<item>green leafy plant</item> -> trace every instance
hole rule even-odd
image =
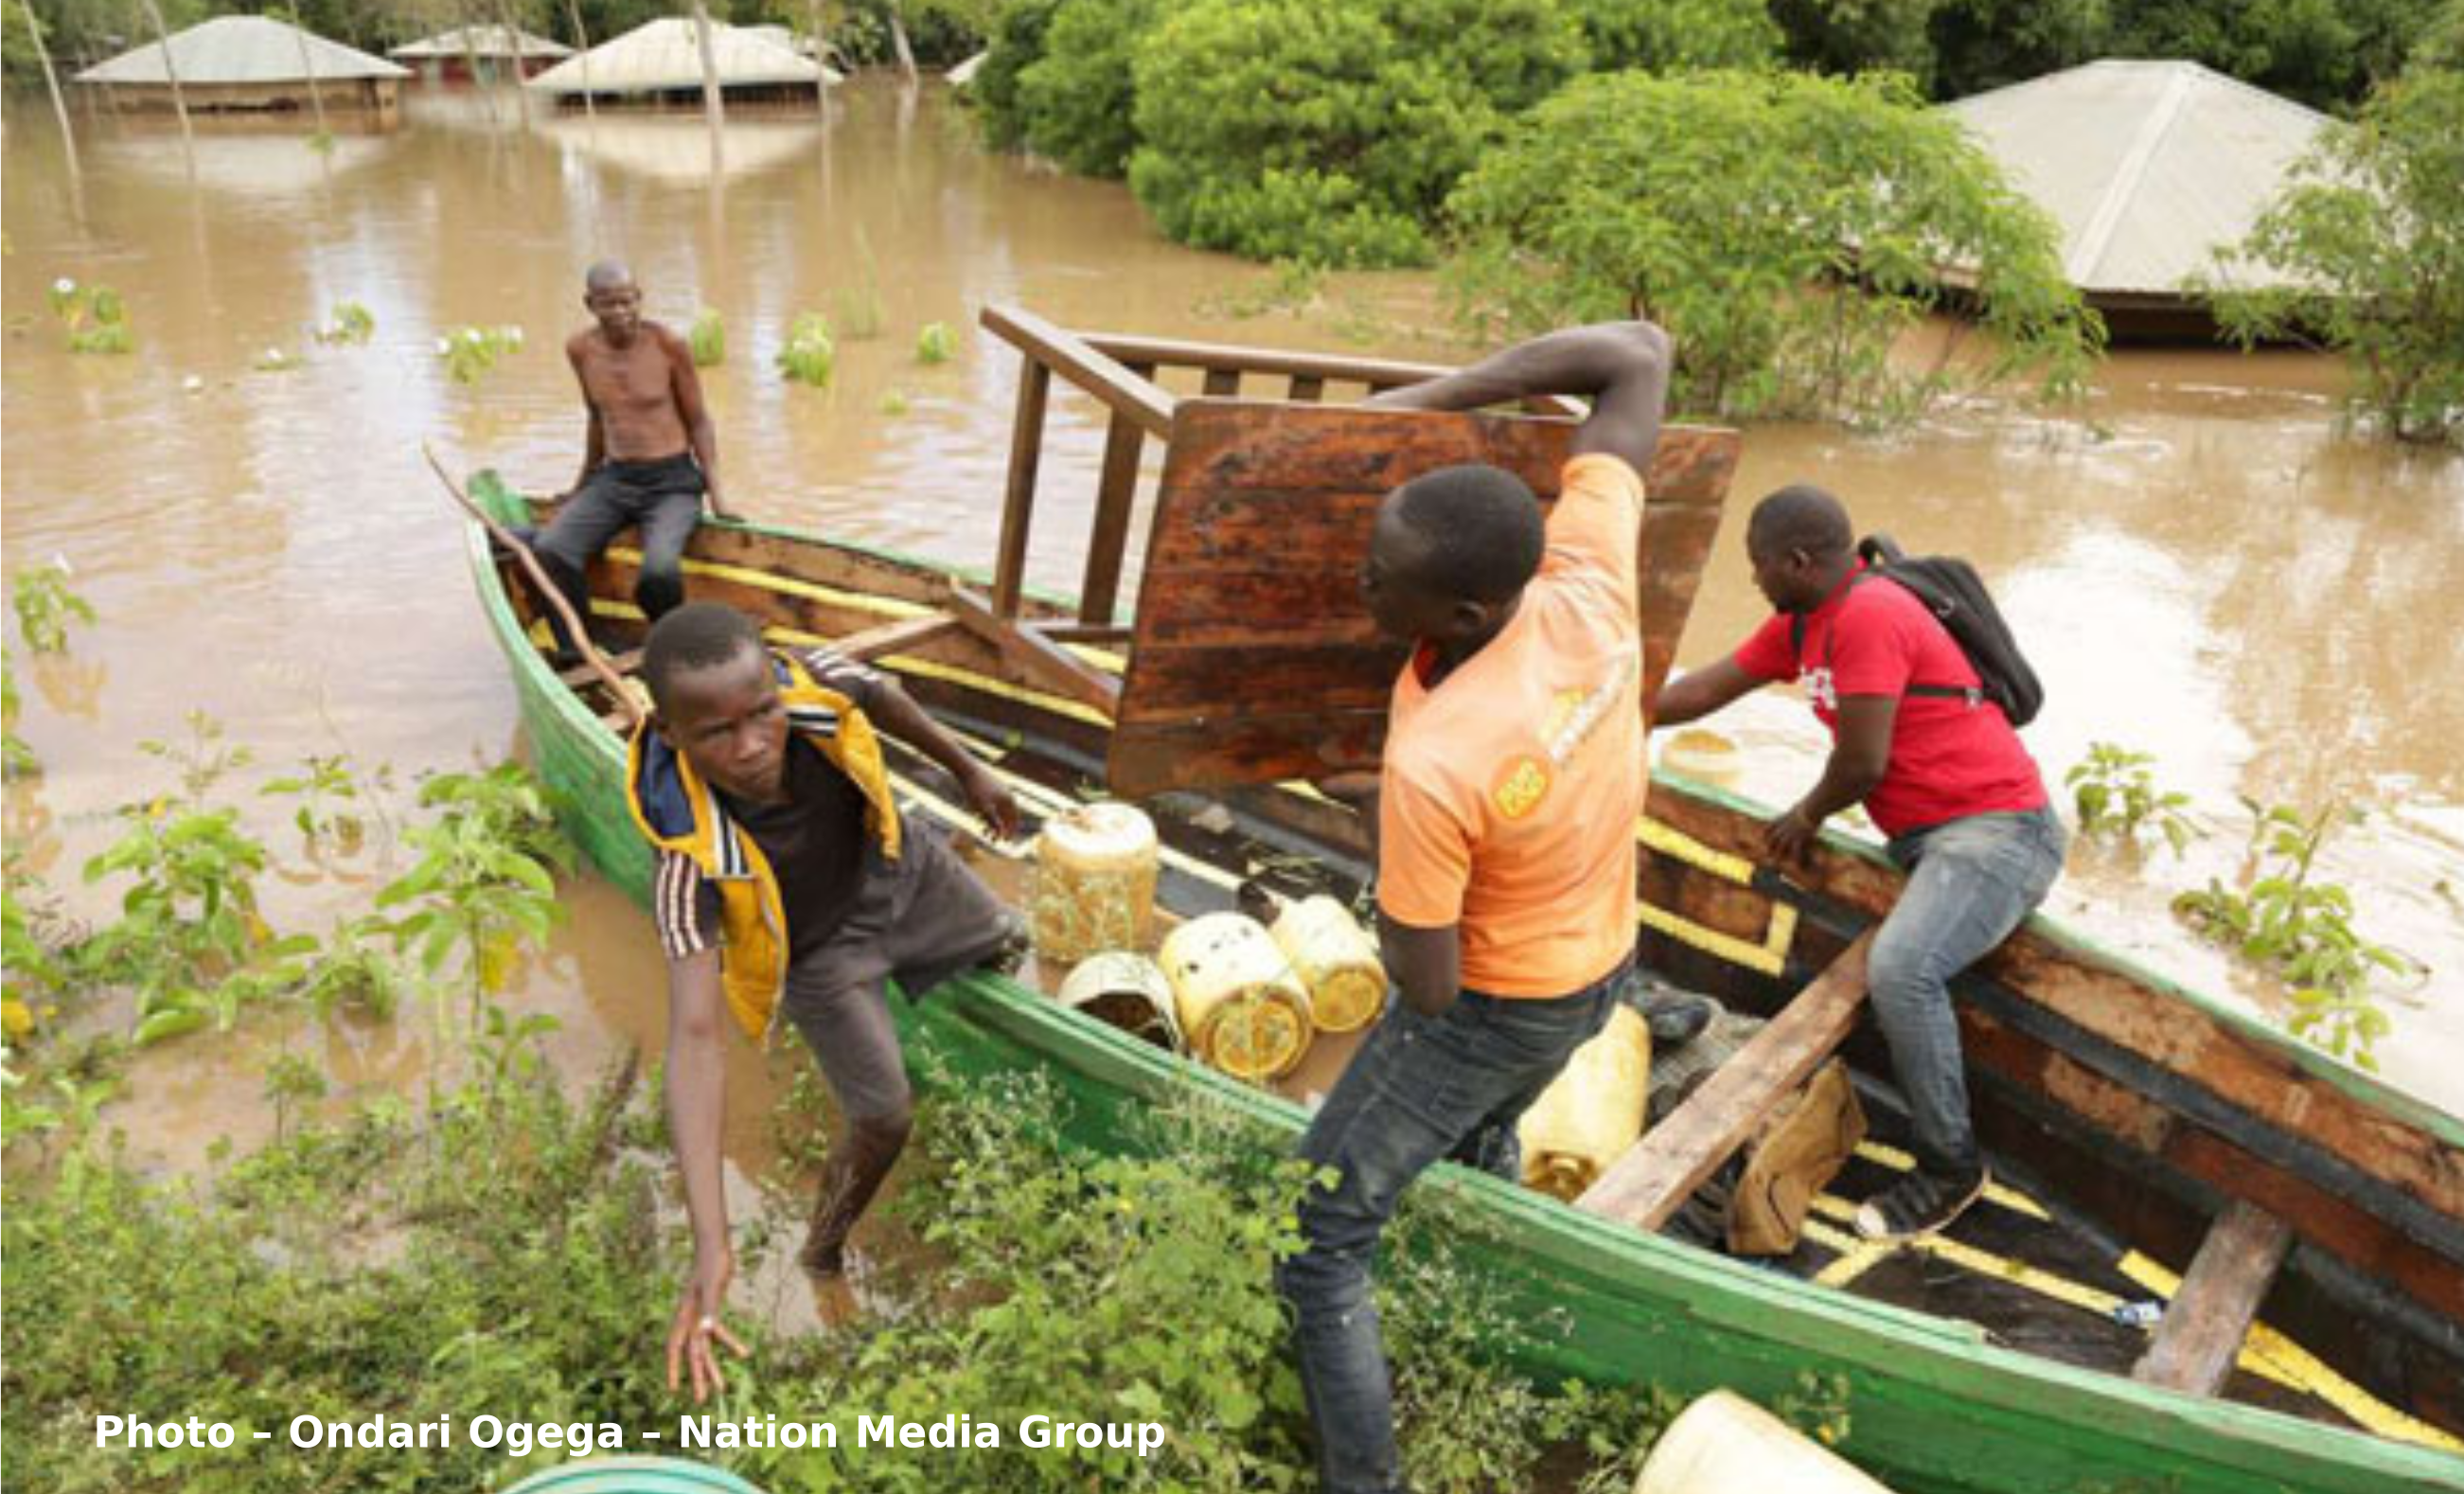
[[[1023,118],[1022,144],[1080,175],[1115,178],[1124,174],[1137,139],[1134,123],[1134,60],[1139,43],[1167,10],[1162,0],[1063,0],[1053,11],[1044,34],[1042,55],[1017,75],[1017,99]]]
[[[1879,425],[1905,420],[1962,384],[2029,377],[2045,399],[2075,396],[2102,346],[2102,326],[2061,272],[2054,224],[2010,187],[1979,146],[1897,78],[1724,72],[1655,77],[1635,73],[1581,77],[1530,114],[1465,177],[1449,201],[1463,240],[1447,278],[1465,327],[1485,341],[1581,321],[1645,316],[1668,328],[1676,343],[1677,405],[1732,415],[1831,417]],[[1926,362],[1895,361],[1893,344],[1943,303],[1947,267],[1958,266],[1972,310]],[[1990,357],[1952,359],[1971,323],[1983,336]]]
[[[893,388],[884,392],[878,406],[879,412],[885,416],[895,417],[903,416],[910,412],[912,403],[903,391]]]
[[[34,775],[40,771],[42,764],[31,745],[18,735],[17,728],[22,703],[15,678],[13,655],[0,649],[0,780],[11,780]]]
[[[514,959],[525,942],[543,940],[564,914],[555,890],[555,869],[569,862],[570,852],[558,834],[542,787],[519,763],[506,763],[485,773],[442,774],[426,780],[419,801],[437,817],[406,832],[405,841],[419,859],[377,894],[379,910],[402,910],[388,930],[399,950],[413,956],[429,978],[438,977],[458,954],[469,989],[471,1028],[476,1032],[488,1001],[502,990]]]
[[[525,339],[521,328],[513,325],[491,327],[470,325],[436,340],[437,355],[446,363],[448,375],[457,384],[472,384],[480,381],[504,358],[521,349]]]
[[[2205,283],[2224,330],[2246,346],[2263,339],[2309,335],[2341,354],[2352,375],[2350,405],[2400,440],[2464,444],[2464,256],[2454,247],[2464,241],[2464,71],[2422,68],[2377,90],[2353,122],[2331,121],[2241,245],[2222,253]],[[2246,267],[2261,268],[2280,284],[2252,285]]]
[[[1594,70],[1600,72],[1639,69],[1651,72],[1769,65],[1776,60],[1782,33],[1762,0],[1570,0],[1582,22]]]
[[[690,329],[688,341],[693,361],[696,367],[717,366],[725,363],[727,347],[726,330],[722,315],[715,308],[702,307]]]
[[[81,285],[72,278],[64,277],[55,281],[49,292],[49,303],[65,330],[68,351],[77,354],[124,355],[134,350],[134,335],[120,293],[105,285]]]
[[[260,788],[264,794],[295,797],[300,801],[293,819],[305,841],[331,844],[347,855],[365,842],[366,820],[356,809],[361,797],[360,785],[347,755],[309,755],[302,759],[300,773],[269,779]]]
[[[265,866],[264,847],[239,825],[237,810],[188,800],[161,799],[121,811],[125,828],[121,838],[86,863],[83,875],[89,884],[121,875],[130,882],[120,902],[121,916],[77,950],[77,961],[89,979],[130,986],[136,995],[134,1040],[142,1046],[214,1023],[228,1029],[243,1002],[260,990],[233,979],[261,956],[277,958],[299,952],[277,941],[258,912],[256,882]]]
[[[72,572],[65,557],[55,557],[50,563],[20,566],[12,577],[11,599],[21,641],[34,653],[57,653],[66,649],[69,626],[73,623],[94,624],[98,616],[91,604],[70,586]]]
[[[778,364],[788,379],[816,386],[827,386],[834,372],[836,349],[828,322],[819,312],[807,312],[798,317],[791,325],[788,340],[776,358]]]
[[[929,365],[944,363],[956,357],[958,346],[957,336],[948,324],[936,321],[925,325],[919,332],[915,355],[918,363]]]
[[[320,325],[315,334],[319,341],[333,344],[366,344],[373,336],[376,324],[373,314],[358,300],[345,299],[336,304],[326,322]]]
[[[1168,237],[1262,259],[1294,258],[1335,267],[1422,264],[1435,257],[1433,228],[1449,189],[1504,135],[1508,121],[1577,72],[1585,59],[1580,26],[1555,0],[1199,0],[1172,10],[1139,45],[1135,68],[1137,147],[1129,169],[1132,188]]]
[[[2393,949],[2374,943],[2354,930],[2355,901],[2345,886],[2315,879],[2315,863],[2332,829],[2358,817],[2343,804],[2332,804],[2308,817],[2287,805],[2265,806],[2244,799],[2255,819],[2248,858],[2239,887],[2211,877],[2207,889],[2181,893],[2173,902],[2174,912],[2202,935],[2273,970],[2293,987],[2296,1005],[2287,1028],[2317,1045],[2375,1071],[2374,1045],[2392,1024],[2369,993],[2374,975],[2417,975],[2417,964]]]
[[[2133,844],[2143,828],[2153,827],[2179,857],[2205,831],[2190,815],[2189,795],[2159,787],[2153,777],[2153,756],[2102,741],[2090,743],[2088,757],[2066,771],[2063,783],[2072,789],[2077,821],[2083,833]]]

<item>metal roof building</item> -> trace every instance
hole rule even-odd
[[[474,58],[482,72],[533,74],[575,54],[573,48],[555,40],[502,25],[478,25],[453,29],[390,49],[386,55],[399,62],[435,71],[446,77],[468,77]]]
[[[527,81],[527,87],[558,97],[577,99],[585,92],[595,96],[687,96],[696,99],[704,77],[696,25],[689,19],[656,19],[583,54],[568,58]],[[711,28],[714,64],[722,89],[733,92],[759,90],[810,90],[825,76],[823,66],[752,31],[714,22]]]
[[[2060,225],[2064,271],[2091,303],[2108,311],[2179,311],[2196,303],[2183,288],[2190,275],[2210,269],[2212,252],[2238,243],[2283,183],[2292,163],[2313,144],[2325,116],[2189,61],[2104,60],[1969,98],[1945,106],[1995,156],[2013,182]]]
[[[319,99],[327,108],[369,108],[389,113],[396,105],[399,80],[411,76],[407,68],[265,16],[234,15],[209,20],[91,67],[77,76],[79,82],[107,89],[114,103],[141,107],[170,108],[174,74],[190,109],[306,109]]]

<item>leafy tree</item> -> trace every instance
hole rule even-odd
[[[1043,55],[1017,76],[1017,97],[1026,147],[1082,175],[1118,177],[1125,173],[1134,144],[1133,64],[1136,46],[1163,11],[1162,0],[1064,0],[1050,15]]]
[[[1449,277],[1467,322],[1486,336],[1639,313],[1662,322],[1676,338],[1681,404],[1703,411],[1884,419],[1910,413],[1950,384],[1947,358],[1931,368],[1905,369],[1890,360],[1892,341],[1944,301],[1943,266],[1957,265],[1994,352],[1974,370],[1989,379],[2032,369],[2051,394],[2074,389],[2101,342],[2101,327],[2059,272],[2055,225],[2004,184],[1991,161],[1949,119],[1926,108],[1905,80],[1882,75],[1849,81],[1795,74],[1710,73],[1664,78],[1634,74],[1584,77],[1546,103],[1463,182],[1450,203],[1464,241]]]
[[[1847,75],[1883,69],[1903,72],[1924,84],[1933,72],[1933,56],[1927,33],[1928,21],[1943,0],[1771,0],[1771,14],[1785,34],[1789,58],[1801,65],[1819,72]]]
[[[1130,166],[1132,188],[1173,239],[1265,258],[1286,257],[1346,265],[1421,264],[1434,255],[1427,225],[1463,173],[1502,135],[1509,120],[1581,69],[1585,53],[1575,17],[1552,0],[1196,0],[1152,32],[1138,51],[1136,76],[1138,148]]]
[[[2378,91],[2351,124],[2331,124],[2239,248],[2221,257],[2211,284],[2219,321],[2243,343],[2308,332],[2343,354],[2353,375],[2352,403],[2402,440],[2464,442],[2464,72],[2424,68]],[[2265,269],[2291,283],[2268,288],[2235,287],[2233,275],[2241,262]]]
[[[2322,108],[2363,97],[2372,82],[2395,76],[2438,6],[2438,0],[2115,0],[2112,50],[2123,55],[2191,58],[2232,76]]]
[[[1636,68],[1656,72],[1681,68],[1754,67],[1776,60],[1782,36],[1763,0],[1573,0],[1597,71]]]
[[[1014,151],[1025,148],[1027,119],[1021,89],[1022,76],[1045,55],[1046,33],[1062,0],[1020,0],[1003,12],[990,43],[986,56],[965,97],[975,108],[985,143],[993,149]]]
[[[1943,0],[1931,16],[1929,34],[1935,61],[1934,85],[1937,99],[1957,99],[2065,69],[2107,54],[2112,16],[2110,0]]]

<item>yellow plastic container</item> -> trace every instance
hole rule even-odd
[[[1576,1050],[1558,1076],[1525,1113],[1517,1129],[1523,1151],[1523,1180],[1527,1186],[1571,1202],[1588,1188],[1642,1134],[1649,1093],[1650,1036],[1647,1022],[1631,1008],[1619,1002],[1603,1030]]]
[[[1061,1003],[1167,1049],[1178,1050],[1181,1041],[1171,984],[1159,965],[1143,955],[1123,951],[1101,952],[1079,963],[1063,982],[1057,998]]]
[[[1723,786],[1732,786],[1742,775],[1742,759],[1735,742],[1720,733],[1691,727],[1673,734],[1661,748],[1661,766],[1669,772],[1703,782]]]
[[[1280,1077],[1297,1066],[1314,1037],[1308,993],[1265,927],[1244,914],[1217,912],[1183,923],[1164,940],[1158,961],[1173,988],[1177,1021],[1195,1056],[1236,1077],[1256,1082]]]
[[[1075,806],[1046,819],[1038,841],[1035,884],[1028,901],[1030,932],[1040,960],[1052,965],[1068,966],[1102,951],[1144,948],[1159,868],[1159,845],[1153,822],[1143,811],[1125,803],[1106,802]]]
[[[1271,934],[1309,994],[1311,1018],[1317,1030],[1330,1033],[1352,1032],[1372,1022],[1383,1009],[1388,990],[1387,977],[1375,942],[1339,901],[1322,893],[1287,906],[1272,926]]]
[[[1723,1389],[1698,1398],[1669,1425],[1650,1454],[1632,1494],[1892,1494],[1886,1487],[1760,1407]]]

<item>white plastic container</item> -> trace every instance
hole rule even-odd
[[[1164,940],[1158,962],[1172,985],[1178,1022],[1193,1054],[1233,1076],[1254,1082],[1279,1078],[1299,1065],[1314,1035],[1308,992],[1265,927],[1245,914],[1217,912],[1182,924]]]
[[[1105,802],[1074,806],[1047,818],[1039,836],[1034,888],[1028,901],[1030,930],[1039,958],[1050,966],[1068,966],[1101,951],[1144,949],[1159,868],[1159,845],[1153,821],[1142,811],[1126,803]]]
[[[1318,1031],[1331,1033],[1353,1032],[1374,1022],[1384,1008],[1388,988],[1387,977],[1375,942],[1342,904],[1333,897],[1320,894],[1286,906],[1272,927],[1271,934],[1309,994],[1311,1019]]]

